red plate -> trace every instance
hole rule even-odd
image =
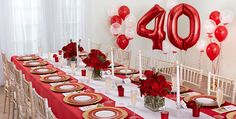
[[[70,79],[70,76],[66,75],[62,75],[64,74],[60,75],[51,75],[40,78],[41,81],[43,82],[50,83],[61,82],[66,81]]]
[[[101,107],[93,109],[86,111],[83,115],[83,117],[86,119],[122,119],[126,117],[128,116],[126,115],[128,115],[126,111],[122,109],[114,107]],[[105,116],[101,113],[106,113],[108,112],[112,113]]]
[[[40,67],[41,68],[36,68],[31,70],[31,72],[32,74],[43,75],[55,73],[57,70],[54,68]]]
[[[134,69],[128,69],[127,68],[128,72],[124,71],[127,69],[125,68],[120,68],[115,70],[115,74],[126,75],[138,74],[140,72]]]
[[[50,87],[51,90],[55,92],[62,93],[69,92],[78,91],[84,88],[84,85],[79,83],[63,83],[65,84],[60,84]]]
[[[96,93],[79,93],[75,94],[72,94],[65,97],[64,98],[64,102],[65,102],[72,105],[81,106],[89,105],[98,103],[99,102],[103,99],[101,95]],[[76,100],[76,98],[77,98],[80,97],[81,97],[85,99]]]
[[[44,66],[48,64],[47,63],[46,61],[27,61],[29,62],[25,62],[24,61],[23,66],[30,67]]]
[[[40,57],[33,55],[27,55],[25,56],[20,56],[16,58],[18,61],[27,61],[32,60],[36,60]]]

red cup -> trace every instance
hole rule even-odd
[[[161,114],[161,119],[168,119],[169,115],[169,112],[167,111],[162,111]]]
[[[122,86],[118,86],[118,96],[123,97],[124,95],[124,88]]]
[[[57,54],[53,54],[53,58],[57,57]]]
[[[82,69],[81,71],[81,75],[84,76],[86,76],[86,69]]]
[[[200,115],[200,108],[198,108],[194,107],[192,110],[192,116],[195,117],[199,117]]]
[[[59,58],[57,57],[53,58],[55,59],[55,62],[59,62]]]
[[[59,50],[58,53],[60,55],[62,55],[62,50]]]

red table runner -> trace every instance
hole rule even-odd
[[[30,72],[31,68],[23,66],[23,62],[16,59],[17,57],[18,56],[13,56],[11,59],[11,60],[15,65],[17,69],[22,71],[22,72],[25,76],[26,80],[32,82],[32,85],[40,96],[44,97],[42,98],[47,98],[49,106],[51,107],[53,112],[58,119],[82,119],[83,110],[82,112],[78,107],[79,106],[74,106],[66,104],[63,100],[64,96],[60,93],[56,93],[50,90],[51,85],[47,83],[44,83],[40,81],[40,77],[39,75],[35,75]],[[108,100],[113,101],[115,105],[115,101],[114,101],[111,99],[102,94],[101,95],[103,96],[103,100],[99,103],[102,103]],[[130,110],[124,107],[120,107],[123,109],[127,111],[128,113],[128,117],[134,114],[133,113],[131,110]],[[90,89],[95,90],[88,86],[89,85],[83,84],[85,85],[85,89]],[[137,114],[135,115],[140,117],[140,119],[144,119],[142,117]],[[77,79],[75,79],[75,78],[71,77],[72,81]],[[62,72],[64,72],[59,69],[57,69],[58,71]]]

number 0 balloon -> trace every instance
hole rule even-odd
[[[186,50],[191,47],[195,45],[199,39],[200,35],[200,18],[198,13],[196,9],[191,6],[187,4],[180,4],[176,6],[170,11],[168,18],[167,29],[168,33],[168,37],[171,43],[176,47],[182,50]],[[178,18],[183,14],[185,15],[189,18],[190,22],[190,30],[189,35],[185,38],[181,38],[178,34]]]

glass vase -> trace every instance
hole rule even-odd
[[[92,79],[97,80],[101,80],[102,79],[101,74],[101,70],[98,70],[94,69],[92,73]]]
[[[144,106],[154,112],[161,111],[163,108],[165,104],[165,98],[158,96],[145,96],[144,99]]]

